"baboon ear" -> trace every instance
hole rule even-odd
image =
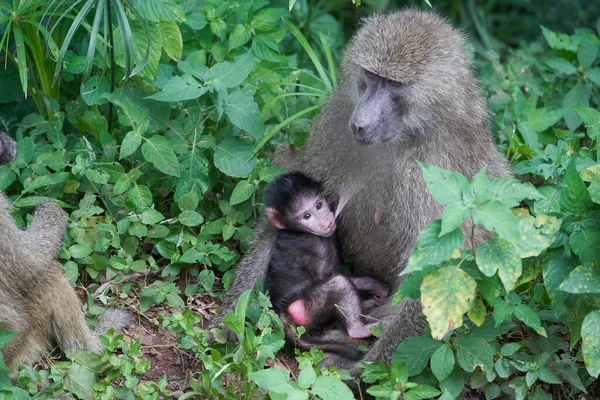
[[[268,207],[269,208],[265,208],[265,212],[268,218],[272,225],[279,229],[286,229],[286,226],[281,222],[279,218],[279,214],[277,212],[274,208]]]

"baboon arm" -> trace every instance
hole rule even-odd
[[[238,264],[233,280],[224,297],[219,314],[211,322],[211,327],[219,326],[227,313],[235,308],[238,298],[245,290],[253,288],[257,280],[264,281],[270,260],[277,232],[267,220],[263,218],[258,224],[255,230],[249,253],[245,255]]]
[[[52,256],[56,255],[60,249],[63,243],[67,221],[64,211],[57,205],[51,201],[43,201],[38,204],[35,210],[32,221],[26,233],[27,237],[37,246],[36,250]]]

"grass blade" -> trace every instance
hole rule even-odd
[[[90,76],[93,64],[95,53],[97,38],[99,30],[100,24],[102,21],[107,0],[98,0],[98,2],[91,32],[90,37],[84,70],[83,81],[82,83],[84,86]]]
[[[321,42],[323,50],[325,54],[327,61],[328,68],[332,83],[333,87],[337,87],[337,83],[336,68],[333,58],[330,45],[328,40],[324,33],[319,30],[317,34]]]
[[[22,29],[20,25],[15,25],[13,28],[14,35],[16,47],[17,62],[18,66],[19,74],[23,91],[26,99],[27,97],[28,80],[27,75],[27,61],[24,41]]]
[[[121,37],[123,45],[125,68],[125,74],[123,79],[126,79],[130,77],[132,73],[132,63],[134,55],[134,46],[133,48],[134,41],[130,26],[123,6],[120,0],[111,0],[115,7],[115,13],[120,30]]]

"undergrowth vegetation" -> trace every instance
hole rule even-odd
[[[43,199],[52,197],[71,217],[61,255],[68,281],[84,290],[89,316],[101,314],[105,305],[119,303],[177,336],[177,349],[186,354],[188,377],[177,398],[352,398],[348,372],[318,368],[324,354],[317,350],[296,355],[297,367],[281,360],[284,338],[281,322],[270,306],[269,298],[258,291],[247,291],[223,323],[238,336],[239,344],[226,343],[224,332],[201,329],[207,317],[185,308],[192,298],[218,298],[231,281],[235,264],[247,248],[250,232],[262,210],[262,189],[284,169],[269,164],[274,146],[283,141],[301,146],[323,102],[336,85],[336,66],[355,21],[347,14],[357,12],[350,2],[235,0],[93,0],[58,2],[0,1],[0,51],[7,64],[0,72],[0,127],[18,140],[18,158],[0,169],[0,187],[13,201],[17,223],[25,227],[33,206]],[[600,23],[564,32],[536,24],[535,36],[511,41],[512,48],[493,37],[491,18],[511,15],[468,2],[449,11],[474,29],[475,63],[492,113],[498,145],[514,166],[515,178],[488,180],[484,170],[471,178],[422,163],[423,176],[434,198],[445,206],[443,216],[423,229],[395,299],[420,298],[429,324],[422,336],[406,339],[396,350],[390,365],[361,363],[363,391],[381,399],[458,399],[465,388],[485,393],[486,398],[541,399],[593,398],[600,394],[600,226],[600,164],[598,160],[600,125]],[[24,367],[12,382],[0,359],[0,398],[55,398],[68,393],[83,399],[169,398],[175,394],[166,376],[154,381],[142,378],[152,365],[140,340],[108,335],[103,356],[77,350],[60,361],[48,357],[43,368]],[[459,226],[467,218],[495,233],[494,238],[473,249],[460,250],[464,238]],[[14,334],[0,330],[0,348]],[[360,13],[382,4],[364,1]]]

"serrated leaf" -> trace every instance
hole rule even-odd
[[[231,32],[229,38],[229,49],[230,51],[245,44],[251,39],[252,33],[250,29],[245,25],[241,24],[235,26]]]
[[[482,225],[488,230],[497,232],[502,238],[513,243],[518,241],[520,238],[519,231],[516,218],[514,217],[509,208],[499,201],[487,201],[479,206],[479,207],[474,213],[472,218],[475,224]]]
[[[434,338],[441,339],[447,332],[463,325],[463,315],[466,313],[475,297],[476,283],[467,273],[455,266],[440,268],[430,273],[425,276],[421,285],[421,300],[423,307],[423,313],[426,317],[432,332],[431,333]]]
[[[179,177],[180,175],[180,167],[179,162],[168,140],[162,136],[155,135],[146,140],[142,146],[142,153],[145,159],[156,167],[160,171],[168,175]]]
[[[224,109],[225,112],[233,124],[239,128],[246,131],[255,138],[258,139],[262,136],[264,129],[264,124],[260,116],[260,111],[258,105],[252,96],[245,92],[237,91],[228,95],[225,100]]]
[[[480,337],[468,337],[456,344],[458,362],[463,370],[469,373],[473,372],[478,367],[487,372],[493,368],[493,355],[494,351],[485,339]]]
[[[279,48],[277,42],[274,37],[266,34],[259,34],[255,36],[252,42],[252,52],[259,58],[267,61],[278,62],[286,62],[286,59],[280,53]]]
[[[584,70],[589,68],[593,63],[596,58],[598,50],[598,44],[593,42],[589,40],[587,40],[580,44],[578,51],[577,56],[579,63]]]
[[[266,31],[270,30],[275,27],[276,23],[278,22],[281,15],[280,9],[272,8],[267,8],[259,11],[253,19],[252,18],[251,24],[253,28],[259,31]]]
[[[598,378],[600,371],[600,311],[592,311],[586,315],[581,328],[582,344],[582,351],[587,371],[593,378]]]
[[[422,372],[427,366],[429,360],[436,350],[443,345],[441,342],[427,337],[406,337],[396,349],[392,357],[391,364],[405,362],[407,367],[409,376],[415,376]]]
[[[246,178],[250,173],[259,160],[255,158],[248,160],[252,152],[252,145],[249,143],[238,138],[232,137],[225,140],[217,145],[214,154],[214,165],[226,175],[238,178]]]
[[[440,382],[444,381],[451,373],[453,371],[455,362],[454,354],[451,348],[447,345],[443,345],[437,349],[434,353],[431,358],[431,369],[433,373],[438,380]]]
[[[251,183],[246,180],[241,180],[243,181],[238,182],[232,193],[230,200],[230,205],[235,205],[243,202],[251,197],[254,192],[254,187]]]
[[[464,195],[469,193],[470,185],[466,177],[459,173],[449,171],[434,165],[429,165],[418,162],[423,172],[423,178],[428,188],[435,200],[444,205],[458,202],[462,203]]]
[[[195,30],[201,30],[205,27],[207,22],[206,19],[205,15],[199,12],[193,12],[190,14],[186,15],[185,24],[189,26],[191,28]]]
[[[542,336],[547,337],[545,329],[541,326],[541,322],[540,318],[535,311],[525,304],[521,304],[516,306],[513,312],[514,316],[526,325],[533,329]]]

